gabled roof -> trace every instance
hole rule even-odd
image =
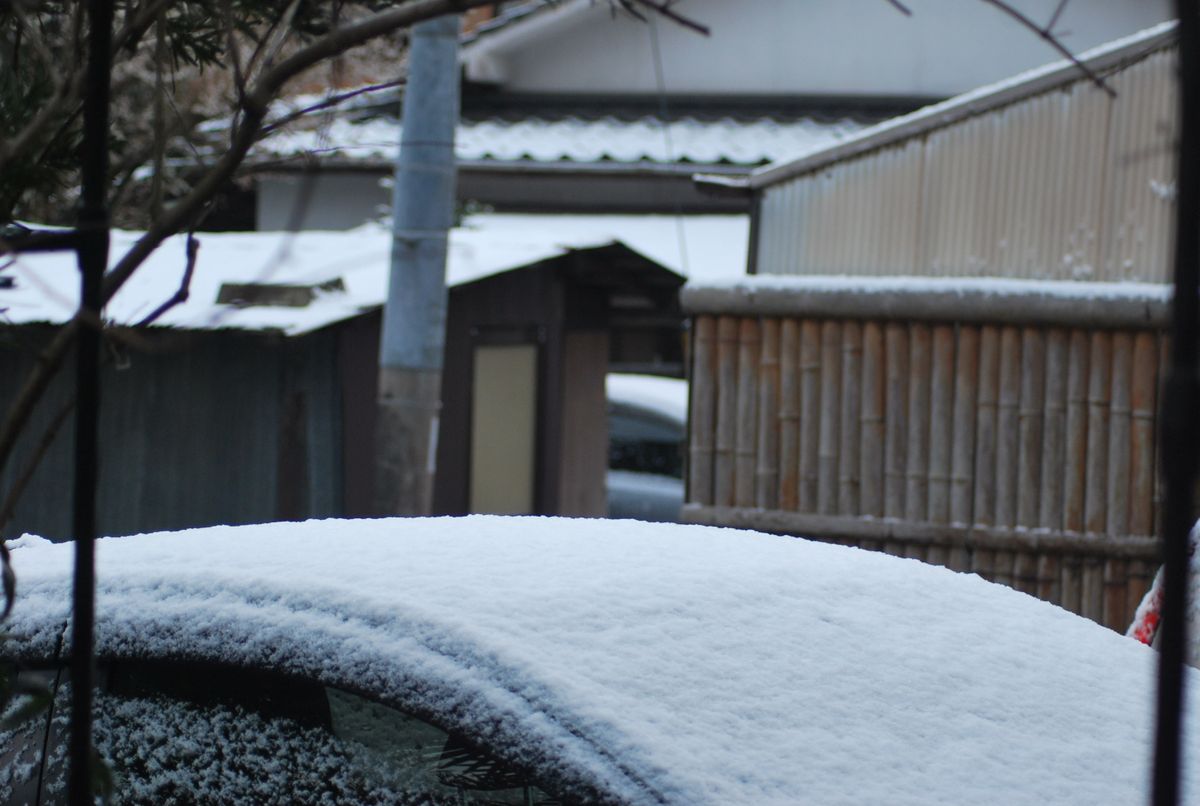
[[[238,329],[300,335],[380,307],[386,298],[392,236],[390,230],[376,223],[345,232],[251,233],[199,233],[200,248],[188,299],[158,320],[158,325],[189,330]],[[749,227],[745,216],[586,216],[489,214],[474,216],[451,232],[447,271],[448,285],[459,285],[577,251],[620,245],[659,265],[682,275],[710,279],[743,271]],[[0,324],[64,323],[73,315],[78,297],[78,274],[72,253],[42,253],[0,258],[0,278],[11,278],[11,288],[0,282]],[[166,240],[104,310],[107,319],[119,325],[135,325],[178,290],[185,268],[185,238],[181,235]],[[114,263],[143,233],[114,230],[110,255]],[[252,297],[260,304],[244,305]],[[681,233],[686,246],[681,254]]]

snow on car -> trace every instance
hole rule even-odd
[[[609,373],[606,378],[609,433],[609,467],[606,479],[607,511],[609,517],[656,521],[678,521],[684,498],[683,467],[683,446],[686,430],[688,395],[688,382],[675,378],[627,373]]]
[[[468,518],[325,521],[211,528],[101,540],[98,550],[98,647],[103,659],[97,735],[127,801],[318,802],[318,796],[361,802],[467,802],[1061,804],[1132,803],[1147,800],[1156,654],[1145,646],[1014,590],[910,560],[798,539],[709,527],[617,521],[473,516]],[[52,676],[69,609],[71,548],[26,536],[13,547],[19,586],[5,653],[24,668]],[[3,785],[14,791],[39,774],[38,759],[1,747]],[[1188,713],[1184,795],[1200,797],[1200,724]],[[203,702],[213,688],[235,690],[236,705]],[[246,684],[225,686],[223,674],[245,674]],[[55,742],[45,779],[54,782]]]

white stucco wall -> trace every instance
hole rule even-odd
[[[721,95],[948,96],[1060,58],[1046,43],[982,0],[904,0],[914,13],[906,18],[885,0],[680,0],[678,11],[711,27],[711,38],[661,20],[655,22],[663,53],[665,88],[668,94]],[[480,39],[465,52],[469,77],[500,82],[508,91],[523,93],[650,94],[657,92],[650,26],[623,15],[614,16],[608,3],[568,0],[561,7]],[[1062,40],[1074,51],[1086,49],[1171,18],[1170,0],[1070,0],[1058,24]],[[1059,0],[1014,0],[1014,5],[1041,23],[1050,20]]]

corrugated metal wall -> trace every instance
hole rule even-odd
[[[763,189],[756,270],[764,274],[830,274],[971,276],[1164,282],[1169,278],[1169,234],[1173,204],[1175,117],[1175,47],[1165,46],[1105,76],[1115,98],[1083,78],[944,126],[934,119],[920,133],[872,151],[822,165]]]
[[[104,370],[100,426],[101,450],[98,527],[102,534],[120,534],[203,525],[261,522],[285,517],[330,516],[341,512],[341,395],[336,366],[336,331],[329,330],[292,340],[230,332],[202,333],[137,333],[135,338],[155,348],[147,353],[121,347],[118,339],[110,339],[109,363]],[[20,501],[13,520],[0,534],[8,538],[27,531],[51,538],[66,538],[70,534],[72,421],[68,420]],[[0,406],[6,408],[50,331],[37,328],[8,328],[0,331],[0,376],[8,380],[0,389]],[[68,398],[70,368],[62,373],[19,444],[14,460],[0,479],[0,497],[5,497],[47,426]]]

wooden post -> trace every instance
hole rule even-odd
[[[1064,474],[1064,530],[1082,533],[1085,528],[1085,502],[1086,498],[1088,413],[1087,394],[1089,386],[1089,341],[1086,331],[1072,330],[1069,337],[1066,432],[1065,441],[1066,454],[1062,470]],[[1072,612],[1080,612],[1077,605]]]
[[[716,382],[717,350],[716,321],[713,316],[703,315],[696,318],[693,325],[693,361],[690,391],[691,418],[689,437],[688,489],[689,501],[710,506],[713,502],[714,444],[714,433],[716,418]]]
[[[954,375],[955,331],[952,325],[937,325],[933,331],[933,346],[930,397],[931,401],[929,433],[929,482],[928,519],[935,523],[950,523],[951,471],[954,425],[953,411],[955,386]]]
[[[749,507],[755,505],[755,482],[757,435],[759,351],[761,338],[759,322],[755,317],[742,317],[739,327],[737,417],[735,436],[735,487],[734,504],[740,507]]]
[[[778,497],[778,505],[781,510],[795,511],[799,505],[800,437],[800,377],[799,372],[800,350],[800,327],[797,319],[787,318],[781,323],[779,425],[780,452],[779,456],[780,470]]]
[[[1010,527],[1016,525],[1018,484],[1020,467],[1019,462],[1019,408],[1021,389],[1021,346],[1020,331],[1015,327],[1005,327],[1000,332],[1000,370],[998,392],[996,469],[996,500],[995,525]]]
[[[842,326],[842,353],[840,435],[838,466],[839,483],[838,512],[844,515],[858,515],[859,511],[860,435],[862,364],[862,333],[860,324],[855,321],[845,321]]]
[[[985,525],[995,525],[997,399],[999,379],[999,331],[995,326],[987,325],[980,329],[978,392],[975,449],[975,472],[974,523]]]
[[[780,373],[780,321],[775,318],[767,318],[762,321],[757,419],[758,423],[756,454],[757,464],[755,484],[755,505],[764,509],[776,509],[778,502],[778,494],[780,451],[779,395]]]
[[[1147,330],[1136,333],[1133,346],[1130,478],[1130,511],[1129,534],[1149,536],[1154,534],[1154,508],[1155,414],[1157,402],[1158,370],[1158,359],[1155,335]]]
[[[902,324],[890,323],[885,326],[886,378],[885,403],[887,409],[885,431],[884,513],[886,517],[899,518],[904,517],[905,503],[905,475],[907,463],[907,419],[909,351],[908,329]]]
[[[951,499],[951,523],[966,526],[972,522],[972,509],[974,490],[975,427],[979,368],[979,329],[974,326],[963,325],[959,328],[955,381]]]
[[[866,322],[863,327],[863,364],[860,463],[861,492],[860,513],[881,518],[884,514],[885,392],[884,329],[878,322]]]
[[[910,352],[908,398],[908,419],[905,512],[905,518],[910,521],[926,521],[928,512],[928,474],[929,456],[931,356],[931,334],[928,325],[913,322],[910,326]]]
[[[821,329],[821,385],[820,448],[819,455],[817,509],[820,514],[836,514],[838,502],[838,460],[839,442],[840,388],[841,328],[839,322],[825,321]]]
[[[1108,456],[1109,402],[1111,383],[1111,336],[1105,332],[1094,332],[1091,337],[1088,395],[1088,413],[1086,469],[1085,530],[1090,533],[1103,533],[1107,525],[1107,508],[1106,504]],[[1100,619],[1102,614],[1094,609],[1089,618]],[[1099,609],[1099,599],[1092,603]],[[1089,606],[1085,600],[1085,609]]]
[[[720,316],[717,323],[717,414],[714,469],[714,492],[713,505],[731,507],[734,502],[735,448],[737,428],[737,369],[738,347],[738,318],[730,316]]]
[[[816,512],[818,503],[819,457],[822,411],[820,406],[821,396],[821,328],[818,322],[805,319],[801,325],[800,368],[801,373],[800,450],[801,454],[800,471],[799,510],[803,512]]]
[[[1054,328],[1047,332],[1046,343],[1045,397],[1041,475],[1041,491],[1038,524],[1042,527],[1057,530],[1063,528],[1063,506],[1064,502],[1066,449],[1065,445],[1068,372],[1068,336],[1064,329]],[[1057,577],[1057,565],[1054,572]]]
[[[1131,395],[1133,339],[1129,332],[1118,332],[1112,336],[1112,362],[1108,446],[1107,511],[1106,534],[1123,536],[1129,534],[1131,450]]]
[[[1021,526],[1034,527],[1040,524],[1040,499],[1042,484],[1041,472],[1043,461],[1043,412],[1045,404],[1046,360],[1043,334],[1037,328],[1025,328],[1022,333],[1019,438],[1019,464],[1017,518],[1016,523]]]

